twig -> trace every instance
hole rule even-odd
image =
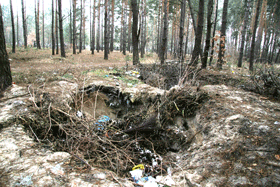
[[[41,143],[37,136],[32,129],[30,125],[29,126],[29,127],[31,130],[33,134],[36,138],[39,143]]]
[[[31,85],[28,86],[28,91],[34,104],[36,108],[39,108],[36,103],[34,97],[30,91],[30,89]]]
[[[72,154],[72,155],[84,163],[92,169],[93,169],[91,165],[89,165],[87,161],[81,158],[74,154]]]
[[[48,130],[45,135],[44,140],[48,134],[50,130],[52,125],[51,120],[52,120],[51,117],[50,112],[51,104],[52,104],[51,102],[48,108],[48,113],[50,126]]]
[[[97,99],[99,90],[97,90],[95,100],[94,113],[94,119],[96,119],[96,113]]]
[[[116,179],[111,171],[109,171],[109,172],[114,180],[117,182],[119,182],[117,183],[121,186],[119,187],[122,187],[122,185],[118,179]]]

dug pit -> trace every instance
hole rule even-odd
[[[200,108],[201,104],[207,100],[208,96],[203,92],[194,92],[190,89],[174,88],[168,91],[163,91],[157,92],[150,87],[148,93],[141,90],[136,91],[130,89],[122,90],[116,87],[101,85],[90,85],[73,94],[71,102],[67,103],[62,102],[54,105],[59,102],[48,93],[35,93],[34,98],[34,105],[31,113],[25,116],[22,116],[16,120],[25,126],[35,140],[56,151],[65,151],[79,158],[84,167],[96,166],[112,170],[122,176],[128,176],[128,171],[136,165],[141,163],[145,165],[152,175],[156,175],[157,172],[166,173],[167,169],[167,163],[162,162],[162,157],[170,151],[177,152],[188,148],[198,132],[201,130],[201,126],[193,120],[196,115],[196,110]],[[157,169],[153,168],[153,163],[156,161],[158,165]],[[32,129],[33,133],[29,131]]]

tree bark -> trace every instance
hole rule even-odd
[[[24,2],[24,0],[21,0],[22,4],[22,18],[23,26],[23,30],[24,44],[25,48],[27,48],[27,31],[26,16]]]
[[[76,54],[76,0],[73,0],[73,54]]]
[[[261,52],[260,54],[262,40],[263,32],[264,27],[266,18],[267,0],[263,0],[260,16],[260,19],[259,24],[257,37],[256,44],[255,55],[260,57]]]
[[[11,74],[10,65],[8,58],[8,55],[6,50],[6,46],[4,32],[4,28],[2,14],[2,8],[0,3],[0,92],[4,91],[5,89],[11,85],[12,85],[12,78]],[[1,96],[1,92],[0,94]]]
[[[109,44],[108,29],[108,0],[105,0],[105,6],[104,21],[104,59],[107,60],[108,60],[109,48]]]
[[[219,51],[217,67],[218,69],[222,69],[222,66],[224,62],[225,47],[226,37],[225,39],[226,35],[225,36],[226,32],[227,17],[228,1],[228,0],[224,0],[223,12],[222,19],[221,33],[220,38],[220,43],[219,47],[220,47]]]
[[[196,34],[197,30],[197,26],[198,26],[196,22],[196,19],[195,19],[193,10],[192,5],[190,0],[188,0],[188,3],[190,12],[192,19],[194,31]]]
[[[135,65],[139,64],[139,57],[138,48],[139,38],[138,25],[138,21],[139,7],[137,3],[137,0],[131,0],[131,7],[133,16],[132,31],[132,35],[133,51],[133,65]]]
[[[83,29],[83,0],[80,0],[81,5],[80,10],[81,17],[80,18],[80,26],[79,41],[79,53],[83,52],[82,51],[82,47],[83,41],[82,37]]]
[[[19,23],[18,14],[18,10],[17,13],[17,41],[16,39],[18,48],[20,45],[20,43],[19,40],[20,42],[19,37]]]
[[[41,49],[40,40],[40,33],[39,29],[40,31],[39,24],[39,14],[40,16],[39,11],[39,4],[40,0],[37,0],[37,9],[36,11],[36,3],[35,4],[35,19],[36,35],[36,45],[37,49]],[[36,1],[36,0],[34,1],[36,2]]]
[[[258,23],[258,19],[260,10],[261,0],[259,0],[257,1],[255,19],[253,30],[251,42],[251,48],[249,62],[249,70],[252,71],[253,71],[253,65],[254,57],[255,41],[256,32]]]
[[[52,23],[51,28],[52,42],[52,55],[55,55],[55,43],[54,28],[54,0],[52,0]]]
[[[202,69],[206,69],[207,65],[208,56],[210,45],[211,29],[211,24],[212,26],[211,20],[213,9],[213,0],[208,0],[208,4],[207,17],[207,31],[205,44],[205,48],[204,53],[202,59]]]
[[[111,29],[111,33],[110,37],[111,35],[110,46],[110,51],[113,52],[114,48],[114,15],[115,7],[114,9],[115,5],[115,0],[112,0],[112,11],[111,9],[112,13],[112,18]]]
[[[92,35],[91,33],[92,37],[91,50],[91,54],[94,54],[95,46],[95,0],[93,0],[93,13],[92,18],[93,16],[92,21]]]
[[[44,17],[45,13],[44,12],[44,0],[42,2],[42,38],[43,42],[42,40],[43,44],[43,50],[45,47],[45,31],[44,26],[45,28],[44,23],[45,22]]]
[[[96,49],[99,54],[100,46],[100,13],[101,15],[100,8],[100,0],[98,2],[98,21],[97,25],[98,23],[97,34],[97,41],[96,46],[97,44]]]
[[[73,29],[72,24],[73,20],[72,19],[72,0],[70,0],[70,9],[69,14],[70,12],[69,17],[69,41],[70,47],[73,46],[73,39],[72,38],[73,36],[72,27]]]
[[[12,30],[12,53],[15,53],[16,49],[16,40],[15,33],[14,18],[13,11],[12,0],[10,0],[10,10],[11,16]]]
[[[164,3],[164,16],[163,21],[164,19],[164,24],[162,38],[160,55],[161,65],[164,64],[165,59],[165,55],[167,48],[167,34],[168,24],[167,13],[168,15],[167,8],[167,1],[169,0],[165,0]]]
[[[132,17],[132,11],[129,11],[129,15],[128,26],[128,47],[127,48],[130,53],[131,51],[131,29],[132,21],[131,23]]]
[[[65,52],[64,42],[63,31],[63,24],[62,11],[62,7],[61,0],[58,0],[59,16],[59,23],[60,39],[60,43],[61,53],[61,57],[66,57]]]
[[[247,29],[248,19],[249,14],[248,11],[248,1],[246,0],[244,2],[244,8],[245,14],[243,27],[242,32],[241,44],[239,57],[238,62],[238,67],[241,67],[242,65],[243,55],[244,51],[245,37]]]
[[[56,41],[55,39],[56,43],[56,54],[59,54],[59,42],[58,37],[59,39],[58,34],[58,16],[57,18],[58,14],[58,5],[57,1],[59,0],[56,0],[56,4],[55,19],[55,33]]]
[[[213,28],[212,37],[213,38],[211,42],[212,42],[211,53],[209,63],[209,65],[210,67],[213,59],[214,51],[215,46],[214,48],[215,42],[214,38],[215,36],[217,22],[218,8],[218,0],[216,0],[215,16],[214,20],[214,24]]]
[[[141,28],[141,48],[140,53],[141,51],[141,58],[144,58],[145,51],[146,39],[146,0],[143,0],[143,7],[142,5],[143,9],[142,11]]]
[[[185,57],[188,52],[188,45],[189,31],[189,22],[190,18],[189,13],[187,19],[186,32],[186,36],[185,45],[185,49],[184,56],[185,54]]]
[[[86,24],[85,17],[85,6],[86,8],[85,4],[85,0],[83,0],[83,10],[82,8],[83,16],[83,33],[82,40],[83,38],[82,47],[83,45],[82,49],[85,49],[86,42],[85,38],[86,40],[85,34],[86,36],[85,31],[85,22]]]
[[[123,0],[123,42],[122,49],[123,55],[126,55],[126,42],[127,44],[126,37],[126,29],[127,31],[126,26],[126,18],[127,20],[126,15],[127,9],[126,4],[127,6],[126,0]]]
[[[186,2],[187,1],[183,0],[181,2],[181,10],[180,23],[179,38],[179,60],[182,68],[182,63],[184,59],[183,50],[183,43],[184,33],[183,35],[184,29],[185,16],[186,12],[185,10],[186,8]]]
[[[197,66],[198,62],[198,59],[201,52],[201,43],[203,31],[204,17],[204,0],[199,0],[199,5],[198,18],[198,22],[197,29],[195,33],[195,45],[193,51],[191,60],[191,64],[194,66]]]

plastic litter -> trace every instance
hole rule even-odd
[[[131,169],[134,170],[139,169],[144,170],[145,168],[143,164],[140,164],[135,166]]]
[[[138,181],[142,178],[143,172],[144,171],[140,169],[136,169],[131,171],[130,172],[131,176],[136,183],[138,182],[136,181]]]
[[[105,123],[109,122],[110,120],[110,118],[108,116],[104,115],[102,116],[100,116],[98,120],[95,124],[96,125],[96,129],[99,131],[103,131],[105,127]]]
[[[33,175],[29,176],[23,177],[21,175],[21,179],[20,183],[16,183],[15,186],[32,186],[33,185],[32,176]]]
[[[65,173],[62,167],[60,166],[64,163],[62,163],[55,165],[52,169],[51,167],[51,172],[56,175],[64,175]]]

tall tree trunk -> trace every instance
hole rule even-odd
[[[10,10],[11,16],[12,30],[12,53],[15,53],[16,49],[16,40],[15,33],[14,18],[13,11],[12,0],[10,0]]]
[[[86,37],[85,39],[85,22],[86,24],[85,17],[85,0],[83,0],[83,10],[82,8],[83,12],[82,10],[83,14],[83,37],[82,35],[83,43],[82,41],[83,45],[83,48],[81,49],[85,49],[86,42],[85,41]]]
[[[243,55],[244,51],[245,37],[247,29],[248,19],[249,14],[248,10],[249,6],[248,8],[248,4],[247,0],[245,0],[244,3],[244,9],[245,15],[244,19],[242,33],[241,44],[239,57],[238,62],[238,67],[241,67],[242,65]]]
[[[70,0],[70,10],[69,14],[70,12],[69,17],[70,15],[69,20],[69,41],[70,47],[73,46],[73,37],[72,39],[73,36],[72,27],[73,29],[72,24],[73,20],[72,19],[72,3],[73,5],[72,0]]]
[[[37,0],[37,9],[36,11],[36,3],[35,4],[35,16],[36,32],[36,43],[37,49],[41,49],[40,40],[40,33],[39,29],[40,31],[39,22],[39,14],[40,16],[39,11],[39,4],[40,0]],[[36,1],[36,0],[34,1],[36,2]]]
[[[44,0],[42,2],[42,38],[43,42],[42,40],[43,44],[43,50],[45,47],[45,36],[44,21],[45,21],[44,18]]]
[[[18,10],[17,13],[17,41],[16,39],[17,43],[18,48],[20,46],[19,41],[19,23],[18,14]]]
[[[78,0],[73,0],[73,54],[76,54],[76,1]]]
[[[80,8],[80,15],[81,13],[80,22],[80,26],[79,41],[79,53],[83,52],[82,51],[82,47],[83,41],[82,37],[83,29],[83,0],[80,0],[81,5]]]
[[[197,28],[195,34],[195,45],[192,54],[191,63],[193,66],[197,66],[198,62],[198,59],[201,52],[201,43],[203,31],[204,17],[204,0],[199,0],[199,4],[198,19],[198,23]],[[228,0],[224,0],[226,1]]]
[[[52,55],[55,55],[55,43],[54,28],[54,19],[55,21],[54,16],[54,0],[52,0],[52,23],[51,28],[52,42]]]
[[[164,19],[164,24],[162,38],[160,56],[161,64],[164,64],[165,59],[165,55],[167,48],[167,34],[168,24],[167,13],[168,15],[167,8],[167,1],[169,0],[165,0],[164,3],[164,16],[163,21]]]
[[[104,33],[104,16],[103,18],[104,14],[103,12],[104,10],[103,8],[101,11],[101,27],[100,25],[101,29],[101,33],[100,31],[101,38],[100,36],[101,41],[100,44],[101,42],[100,47],[101,51],[103,51],[104,45],[104,35],[103,37]]]
[[[278,43],[278,32],[276,31],[274,35],[273,46],[271,49],[271,52],[269,57],[269,61],[272,62],[273,60],[274,54],[276,49],[276,45],[280,45]]]
[[[262,40],[263,35],[263,31],[265,23],[266,18],[267,0],[263,0],[260,16],[260,19],[259,24],[257,37],[256,44],[255,55],[260,57],[260,52]]]
[[[145,38],[146,30],[146,22],[145,24],[146,18],[146,0],[143,0],[143,6],[142,6],[143,8],[142,13],[143,11],[142,15],[141,24],[141,32],[142,30],[141,35],[141,58],[144,58],[145,51],[146,37]]]
[[[180,23],[179,38],[179,60],[182,68],[182,63],[184,59],[183,50],[183,45],[184,33],[183,35],[184,30],[184,26],[186,11],[185,12],[186,6],[186,1],[184,0],[182,1],[181,2],[181,10]]]
[[[97,41],[96,46],[97,44],[96,49],[99,54],[100,46],[100,17],[101,11],[100,13],[100,8],[101,4],[100,6],[100,0],[98,2],[98,23],[96,24],[98,24],[97,28],[98,26],[97,31]]]
[[[110,51],[112,52],[114,49],[114,15],[115,7],[114,9],[115,5],[115,0],[112,0],[112,18],[111,29],[111,33],[110,37],[111,35],[110,46]]]
[[[1,92],[3,91],[12,84],[12,78],[11,74],[10,65],[8,58],[8,55],[6,50],[6,46],[4,32],[4,28],[2,15],[2,11],[1,4],[0,5],[0,95],[2,95]]]
[[[208,4],[207,17],[207,31],[205,44],[205,48],[204,53],[202,59],[202,69],[206,69],[207,65],[208,56],[210,45],[211,29],[211,24],[212,26],[211,20],[213,9],[213,0],[208,0]]]
[[[157,53],[159,57],[160,55],[160,41],[161,43],[160,38],[160,29],[161,31],[160,23],[161,17],[160,19],[161,15],[161,12],[160,7],[159,5],[158,11],[158,15],[157,30]]]
[[[189,43],[188,45],[189,31],[189,25],[190,15],[188,14],[187,18],[186,33],[185,48],[184,56],[185,54],[185,57],[188,52],[188,47]]]
[[[56,5],[55,18],[55,34],[56,40],[55,38],[56,44],[56,54],[59,54],[59,42],[58,37],[59,39],[58,34],[58,16],[57,18],[58,14],[58,5],[57,1],[59,0],[54,0],[56,1]]]
[[[22,17],[23,27],[23,31],[24,45],[26,49],[27,47],[27,28],[26,19],[26,15],[24,3],[24,0],[21,0],[22,4]]]
[[[92,37],[91,50],[91,54],[94,54],[95,46],[95,0],[93,0],[93,13],[92,18],[93,16],[92,21]]]
[[[223,13],[222,18],[222,22],[220,38],[220,47],[219,45],[220,49],[219,50],[218,61],[217,65],[218,69],[222,69],[222,66],[224,62],[225,47],[226,37],[225,39],[226,35],[226,31],[227,17],[228,1],[229,0],[224,0]]]
[[[107,60],[108,60],[109,48],[109,44],[108,29],[108,0],[105,0],[105,6],[104,21],[104,59]]]
[[[188,3],[190,12],[192,19],[194,31],[196,34],[197,30],[197,26],[198,26],[196,22],[196,19],[195,19],[193,10],[192,5],[190,0],[188,0]]]
[[[60,43],[61,53],[61,57],[66,57],[65,52],[64,42],[63,31],[63,24],[62,11],[62,7],[61,0],[58,0],[59,16],[59,23],[60,39]]]
[[[122,45],[123,49],[122,48],[123,55],[126,55],[126,42],[127,44],[126,37],[126,29],[127,31],[126,26],[126,18],[127,20],[126,15],[127,9],[126,4],[127,6],[126,0],[123,0],[123,47]]]
[[[210,59],[209,61],[209,65],[210,67],[213,59],[214,51],[215,40],[214,40],[216,29],[217,22],[218,8],[218,0],[216,0],[215,14],[214,23],[212,35],[213,38],[211,42],[212,42],[211,51]]]
[[[128,26],[128,47],[127,47],[129,52],[131,52],[131,43],[132,45],[131,40],[131,32],[132,18],[132,11],[129,11],[129,15]]]
[[[258,19],[260,10],[261,0],[258,0],[257,3],[256,8],[255,21],[252,34],[251,45],[250,57],[249,62],[249,70],[252,71],[253,71],[253,65],[254,57],[255,41],[256,32],[258,23]]]
[[[139,64],[139,57],[138,48],[139,38],[138,25],[138,21],[139,7],[137,3],[137,0],[131,0],[131,8],[133,15],[132,32],[132,36],[133,52],[133,65],[135,65]]]

